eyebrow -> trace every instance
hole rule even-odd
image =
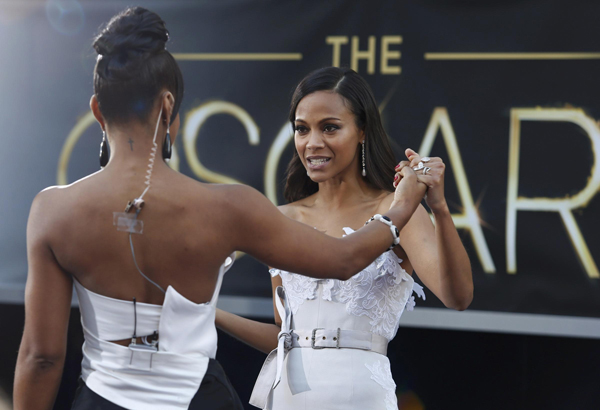
[[[341,119],[334,117],[328,117],[319,121],[320,123],[325,122],[330,120],[334,120],[341,121]],[[296,122],[302,122],[306,123],[306,121],[300,118],[296,118],[295,121]]]

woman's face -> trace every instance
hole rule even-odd
[[[356,127],[354,115],[345,104],[342,96],[332,91],[319,91],[308,95],[301,100],[297,107],[294,126],[295,130],[294,136],[296,149],[309,177],[314,181],[318,183],[348,172],[353,173],[358,177],[359,145],[364,139],[364,132]]]

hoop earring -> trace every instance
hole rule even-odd
[[[364,143],[365,145],[364,139],[361,144],[362,144],[362,176],[365,177],[367,176],[365,165],[365,148]]]
[[[101,168],[104,168],[107,164],[109,160],[108,145],[106,138],[106,133],[107,132],[103,131],[103,136],[102,141],[100,147],[99,160]]]
[[[165,139],[163,144],[162,151],[163,159],[168,161],[171,157],[172,152],[172,148],[170,134],[170,125],[167,130],[166,138]]]

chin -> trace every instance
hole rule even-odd
[[[316,183],[320,183],[325,181],[330,178],[329,177],[321,173],[317,173],[315,176],[315,173],[307,173],[308,176],[312,181]]]

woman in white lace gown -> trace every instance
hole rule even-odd
[[[414,150],[406,149],[407,160],[397,166],[373,96],[367,83],[352,70],[332,67],[318,70],[308,75],[297,87],[293,97],[289,119],[294,128],[296,152],[289,165],[285,194],[289,204],[279,207],[285,215],[335,237],[350,235],[372,216],[386,212],[393,199],[392,190],[402,176],[393,174],[410,165],[420,180],[428,186],[427,203],[435,218],[435,227],[423,205],[419,206],[400,234],[400,245],[382,254],[365,269],[347,281],[313,278],[277,269],[271,269],[275,306],[275,325],[254,322],[222,311],[217,312],[217,326],[245,342],[265,352],[278,347],[268,357],[259,376],[250,402],[257,407],[279,410],[320,409],[397,410],[396,388],[386,354],[388,342],[396,335],[401,314],[415,305],[413,292],[425,299],[424,289],[414,282],[411,273],[415,270],[424,284],[448,307],[463,311],[472,301],[473,287],[469,259],[456,231],[444,197],[444,164],[440,158],[420,157]]]

